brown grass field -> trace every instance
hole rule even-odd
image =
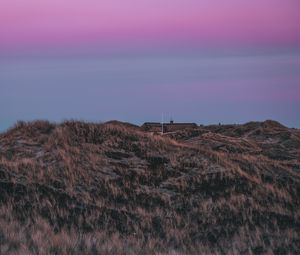
[[[112,255],[155,254],[181,255],[188,254],[300,254],[300,130],[286,127],[274,121],[252,122],[241,125],[220,125],[204,126],[163,135],[144,132],[138,127],[127,123],[113,122],[100,124],[71,121],[55,124],[44,121],[20,122],[0,135],[0,254],[108,254]]]

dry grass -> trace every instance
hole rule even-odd
[[[247,124],[243,126],[215,126],[183,131],[163,136],[142,132],[138,127],[125,123],[113,122],[101,124],[68,121],[61,124],[53,124],[46,121],[37,121],[30,123],[21,122],[0,136],[0,254],[199,254],[297,254],[300,248],[300,202],[299,131],[286,128],[273,122]],[[272,141],[272,149],[268,144]],[[282,155],[281,150],[287,151]]]

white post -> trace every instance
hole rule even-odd
[[[164,117],[162,112],[162,130],[161,129],[162,135],[164,133],[163,124],[164,126],[163,121],[164,123],[164,118],[163,117]]]

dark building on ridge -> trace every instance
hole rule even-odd
[[[179,130],[190,128],[196,128],[198,127],[196,123],[174,123],[174,121],[172,120],[168,123],[162,123],[164,124],[157,122],[145,122],[141,127],[142,130],[152,132],[162,132],[162,128],[163,129],[163,133],[172,132]]]

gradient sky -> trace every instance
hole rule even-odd
[[[25,0],[1,0],[0,17],[0,46],[2,50],[8,48],[27,48],[75,45],[104,45],[113,44],[117,45],[148,44],[163,44],[176,43],[187,46],[202,44],[254,44],[291,45],[300,43],[300,19],[299,14],[300,4],[298,0],[204,0],[111,0],[107,1],[87,0]]]
[[[145,121],[159,120],[162,112],[178,121],[193,121],[199,123],[237,123],[253,120],[276,119],[290,126],[300,127],[298,110],[300,107],[300,1],[296,0],[113,0],[106,1],[88,0],[0,0],[0,130],[4,130],[17,120],[48,119],[55,121],[72,118],[96,121],[116,119],[138,123]]]

